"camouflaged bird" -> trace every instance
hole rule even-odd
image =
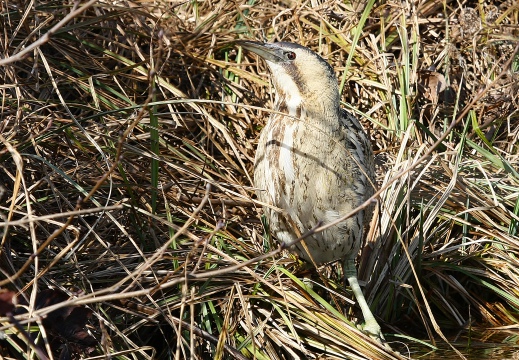
[[[272,81],[276,91],[275,108],[261,133],[255,157],[254,183],[260,201],[284,210],[283,214],[266,206],[264,210],[269,219],[272,232],[281,243],[291,243],[321,221],[325,224],[337,220],[363,203],[374,194],[374,157],[369,140],[359,121],[351,114],[340,108],[340,97],[336,76],[331,66],[318,55],[309,49],[300,45],[284,42],[268,44],[249,41],[238,41],[242,47],[257,54],[265,60],[272,74]],[[383,340],[380,327],[368,306],[358,283],[355,259],[363,242],[363,229],[371,220],[373,209],[372,205],[336,225],[304,239],[309,255],[301,242],[290,249],[306,260],[321,264],[339,260],[343,261],[344,273],[361,308],[365,320],[364,331]]]

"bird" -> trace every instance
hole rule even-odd
[[[256,54],[265,61],[270,71],[275,93],[274,109],[261,132],[256,151],[254,166],[254,183],[258,200],[267,205],[264,209],[272,234],[283,244],[294,244],[289,248],[303,259],[318,265],[341,260],[344,274],[361,309],[364,320],[363,331],[380,341],[384,340],[381,328],[370,309],[359,285],[355,262],[364,238],[363,234],[372,217],[373,204],[321,232],[314,233],[297,243],[299,236],[322,223],[326,224],[339,219],[365,202],[374,194],[375,172],[373,152],[369,138],[358,119],[340,106],[340,96],[337,78],[331,65],[315,52],[299,44],[287,42],[266,43],[239,39],[236,43],[246,50]]]

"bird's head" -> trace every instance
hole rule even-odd
[[[272,74],[273,83],[278,94],[278,103],[284,102],[290,115],[295,115],[302,107],[307,111],[315,110],[321,112],[332,112],[339,111],[339,94],[336,76],[331,66],[322,58],[314,52],[307,48],[297,44],[285,42],[273,43],[264,43],[249,41],[238,41],[237,44],[248,50],[257,54],[265,60]]]

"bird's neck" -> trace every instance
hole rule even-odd
[[[304,105],[303,100],[299,94],[294,94],[290,96],[277,93],[275,103],[275,109],[281,112],[297,118],[301,117],[302,112]]]
[[[290,96],[284,95],[276,94],[275,109],[281,112],[302,120],[309,119],[319,119],[319,121],[323,127],[333,130],[339,125],[340,110],[338,106],[339,102],[338,98],[336,99],[331,99],[323,98],[323,96],[305,96],[304,100],[299,94]]]

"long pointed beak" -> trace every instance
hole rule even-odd
[[[252,41],[246,40],[238,40],[234,42],[247,50],[255,53],[267,61],[278,62],[283,60],[282,54],[280,52],[281,50],[271,44]]]

